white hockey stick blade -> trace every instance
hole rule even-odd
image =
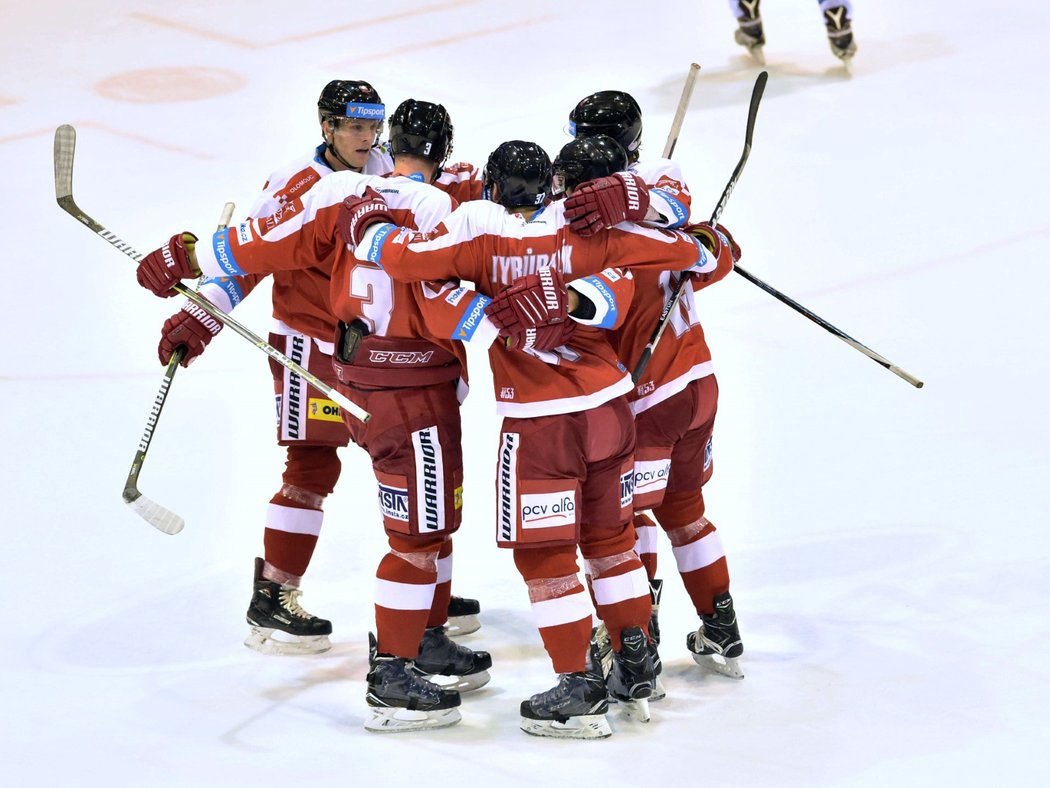
[[[125,502],[141,517],[151,525],[165,534],[174,535],[182,531],[185,524],[184,519],[180,516],[140,494],[136,498],[129,500],[125,497]]]

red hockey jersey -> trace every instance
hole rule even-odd
[[[301,333],[320,341],[321,347],[330,352],[336,324],[329,300],[329,273],[326,269],[306,267],[274,272],[272,284],[274,331],[280,334]],[[261,219],[278,213],[285,204],[302,196],[325,177],[334,172],[324,159],[325,145],[321,143],[310,156],[296,161],[270,175],[248,214],[249,219]],[[250,274],[245,276],[209,278],[202,282],[200,293],[228,313],[253,290],[267,274]],[[381,174],[390,172],[394,165],[385,143],[371,149],[364,170],[364,174]]]
[[[199,242],[196,257],[203,272],[238,277],[248,274],[310,271],[330,285],[323,298],[333,317],[349,322],[359,317],[377,336],[428,339],[457,357],[465,367],[464,341],[472,339],[483,321],[488,298],[449,282],[409,284],[392,280],[378,265],[354,258],[339,237],[336,225],[345,196],[362,194],[369,186],[383,195],[397,221],[419,230],[430,230],[452,211],[455,203],[444,191],[404,176],[386,178],[345,171],[325,176],[310,191],[283,204],[276,213],[215,233],[210,244]]]
[[[684,290],[677,307],[640,380],[629,395],[634,412],[639,413],[682,391],[691,381],[713,373],[711,356],[700,322],[695,291],[722,279],[732,270],[731,266],[717,265],[714,269],[693,278],[693,286]],[[677,280],[672,271],[636,270],[636,288],[624,323],[613,335],[613,342],[622,361],[633,371],[658,322]],[[635,163],[629,169],[650,185],[651,205],[669,220],[670,226],[680,226],[689,218],[692,197],[682,178],[679,167],[667,158]]]
[[[495,203],[479,201],[462,204],[431,233],[415,233],[386,223],[372,226],[354,253],[359,260],[377,262],[392,278],[408,281],[453,278],[471,280],[479,292],[491,297],[517,279],[546,266],[554,266],[598,307],[596,316],[578,329],[566,345],[551,352],[521,352],[496,343],[490,349],[498,414],[513,417],[531,417],[587,410],[630,391],[633,385],[602,329],[614,328],[623,321],[617,303],[628,303],[634,283],[630,276],[602,270],[612,266],[705,271],[713,270],[716,261],[689,234],[623,223],[588,239],[569,231],[562,202],[550,204],[528,221]]]

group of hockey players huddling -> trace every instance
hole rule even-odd
[[[247,645],[270,654],[311,654],[330,649],[331,623],[304,611],[297,599],[323,522],[323,503],[340,476],[337,448],[353,441],[371,456],[388,548],[376,571],[375,634],[370,636],[367,730],[406,731],[448,726],[460,720],[460,694],[486,684],[492,657],[449,639],[478,629],[478,602],[451,595],[453,535],[460,526],[463,501],[460,405],[467,389],[466,341],[488,348],[498,415],[496,542],[512,551],[558,683],[521,703],[521,729],[533,735],[596,739],[612,734],[606,712],[613,701],[629,719],[649,720],[648,701],[662,698],[656,532],[664,530],[699,623],[686,642],[697,664],[739,679],[741,646],[723,545],[705,510],[702,488],[713,472],[711,438],[719,393],[694,294],[729,274],[741,251],[723,225],[689,224],[691,195],[678,166],[668,159],[640,160],[642,117],[637,101],[622,91],[601,91],[583,98],[568,115],[573,138],[552,161],[538,144],[514,139],[497,146],[480,172],[469,164],[448,165],[454,128],[443,105],[408,98],[391,115],[368,82],[336,80],[326,85],[317,104],[323,141],[309,156],[271,175],[246,220],[203,241],[184,231],[140,261],[137,280],[159,297],[173,296],[175,282],[201,276],[200,293],[227,313],[271,274],[274,323],[268,342],[371,414],[365,423],[345,413],[291,371],[271,360],[278,411],[278,441],[288,452],[281,487],[268,504],[263,557],[256,560]],[[189,302],[164,324],[159,352],[163,364],[180,345],[189,365],[223,325]],[[630,374],[680,277],[688,278],[678,307],[636,386]]]

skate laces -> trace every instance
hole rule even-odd
[[[535,707],[536,703],[549,706],[552,702],[567,697],[571,695],[573,678],[572,674],[561,674],[557,685],[550,689],[540,693],[533,698]]]
[[[435,634],[424,639],[425,649],[428,657],[451,658],[472,658],[474,651],[454,641],[445,634],[443,630],[434,629]]]
[[[303,609],[297,599],[304,593],[299,589],[288,587],[281,587],[279,594],[279,600],[281,605],[287,612],[296,617],[305,620],[309,620],[315,617]]]

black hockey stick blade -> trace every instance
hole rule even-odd
[[[761,101],[768,78],[768,72],[762,71],[756,79],[750,100],[745,135],[745,142],[742,154],[713,212],[709,223],[715,226],[731,195],[749,157],[758,108]],[[650,338],[632,372],[632,382],[637,384],[650,361],[653,352],[670,320],[670,316],[677,307],[684,288],[690,279],[689,274],[682,274],[666,303],[656,326]]]
[[[745,135],[745,142],[742,154],[725,189],[712,214],[710,224],[716,224],[722,213],[728,200],[731,195],[749,157],[753,138],[753,134],[758,110],[768,79],[768,72],[762,71],[758,76],[754,84],[749,106]]]

